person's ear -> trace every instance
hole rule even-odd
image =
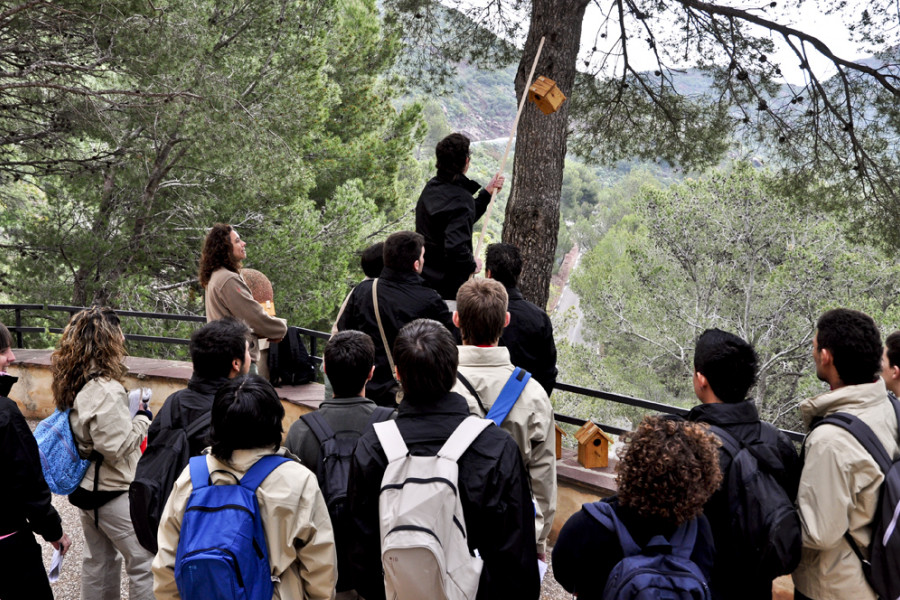
[[[400,372],[399,367],[395,366],[394,373],[395,377],[398,382],[402,382],[402,378]]]
[[[833,365],[833,356],[831,352],[828,348],[819,348],[820,363],[825,366]]]
[[[510,313],[506,311],[505,316],[504,328],[508,326],[510,322]]]
[[[373,364],[368,374],[366,381],[371,381],[374,375],[375,367]]]
[[[703,390],[708,388],[709,384],[708,380],[705,375],[704,375],[698,371],[695,371],[694,376],[696,378],[699,389]]]
[[[485,277],[488,279],[492,279],[492,275],[491,270],[486,268],[485,271]]]
[[[459,316],[458,311],[453,311],[452,317],[452,321],[454,325],[458,328],[460,327],[459,322]]]

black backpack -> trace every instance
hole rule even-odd
[[[718,426],[709,427],[721,440],[725,451],[732,459],[722,484],[726,493],[731,521],[728,532],[729,538],[734,540],[731,556],[721,558],[731,564],[740,564],[744,572],[753,577],[765,576],[770,579],[793,572],[799,563],[802,543],[800,518],[789,495],[770,471],[767,462],[758,457],[757,445],[773,446],[778,443],[777,431],[762,424],[760,431],[760,439],[750,445],[740,441]]]
[[[135,473],[135,477],[129,487],[130,514],[139,543],[146,549],[154,554],[158,551],[157,535],[161,514],[176,480],[188,464],[191,457],[191,446],[193,441],[206,439],[211,420],[211,412],[206,412],[187,428],[173,425],[172,416],[179,408],[177,404],[159,415],[161,429],[148,446],[138,462]]]
[[[356,531],[352,521],[347,500],[347,490],[351,460],[361,433],[354,430],[333,431],[323,416],[316,411],[300,416],[320,443],[318,464],[308,466],[316,472],[319,485],[325,499],[334,531],[338,561],[339,580],[342,573],[347,572],[349,543]],[[393,413],[393,408],[377,407],[372,414],[366,429],[376,423],[388,420]],[[350,589],[345,582],[341,582],[339,590]]]
[[[867,561],[848,530],[844,537],[862,564],[865,578],[881,599],[891,599],[900,597],[900,526],[900,459],[893,461],[871,428],[854,415],[837,412],[811,423],[810,431],[823,424],[831,424],[842,428],[851,433],[876,462],[886,477],[880,487],[878,503],[872,524],[873,529]],[[890,391],[887,396],[895,411],[900,426],[900,402]]]
[[[279,343],[270,345],[268,358],[269,378],[273,386],[289,385],[289,386],[306,384],[316,380],[316,364],[310,356],[302,339],[300,331],[297,327],[289,326],[285,336]]]

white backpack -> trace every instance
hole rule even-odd
[[[373,425],[389,462],[384,474],[379,501],[380,529],[386,596],[387,600],[472,600],[476,597],[483,561],[469,553],[465,523],[458,491],[458,459],[492,421],[469,415],[458,427],[435,456],[411,456],[394,420]]]

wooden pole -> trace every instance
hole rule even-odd
[[[545,37],[542,37],[522,96],[506,148],[500,164],[499,175],[503,174],[510,149],[517,130],[518,123],[525,104],[539,58],[541,54],[545,39]],[[477,259],[481,252],[488,222],[489,222],[497,189],[494,187],[488,207],[484,216],[483,223],[476,250],[474,255]]]

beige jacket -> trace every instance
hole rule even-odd
[[[843,536],[847,530],[865,553],[871,541],[872,525],[883,475],[877,464],[849,432],[836,426],[824,425],[812,431],[805,440],[805,461],[800,481],[797,503],[802,526],[803,546],[800,564],[793,575],[795,587],[805,595],[816,600],[875,600],[876,596],[865,580],[860,562]],[[823,417],[836,412],[852,414],[864,421],[874,432],[895,461],[900,454],[897,437],[898,423],[883,381],[879,378],[875,383],[843,387],[803,401],[800,406],[804,423],[808,426],[814,417]]]
[[[129,404],[126,390],[120,382],[110,379],[94,379],[87,382],[76,396],[73,406],[69,414],[69,420],[76,443],[83,456],[88,456],[93,449],[104,456],[99,471],[99,491],[127,490],[134,477],[136,466],[141,455],[140,446],[149,428],[150,421],[145,415],[137,415],[133,420],[130,415]],[[79,486],[93,491],[95,468],[92,464]]]
[[[251,341],[250,354],[253,362],[259,362],[260,350],[259,340],[271,339],[278,340],[284,337],[287,331],[286,320],[268,315],[262,305],[254,299],[246,283],[239,274],[224,268],[213,271],[206,289],[205,298],[206,317],[208,322],[231,316],[244,321],[253,331],[254,336]]]
[[[536,380],[531,379],[501,426],[517,443],[530,476],[532,489],[537,505],[536,525],[537,553],[546,553],[546,543],[556,511],[557,491],[555,444],[555,423],[552,405],[544,390]],[[459,371],[476,390],[486,410],[490,409],[514,369],[507,347],[495,347],[459,346]],[[457,381],[452,391],[459,393],[467,400],[471,414],[485,416],[475,399],[461,382]]]
[[[263,482],[257,491],[272,572],[281,581],[275,583],[274,600],[334,599],[337,571],[333,531],[326,505],[314,473],[296,461],[278,466]],[[192,490],[189,468],[187,466],[177,480],[162,515],[158,532],[159,550],[152,564],[155,598],[159,600],[180,599],[174,576],[175,559],[182,519]],[[222,462],[208,454],[207,462],[214,484],[231,484],[235,481],[230,475],[213,472],[221,469],[242,476],[260,457],[272,453],[270,449],[235,450],[229,463]],[[277,454],[296,459],[282,447]]]

